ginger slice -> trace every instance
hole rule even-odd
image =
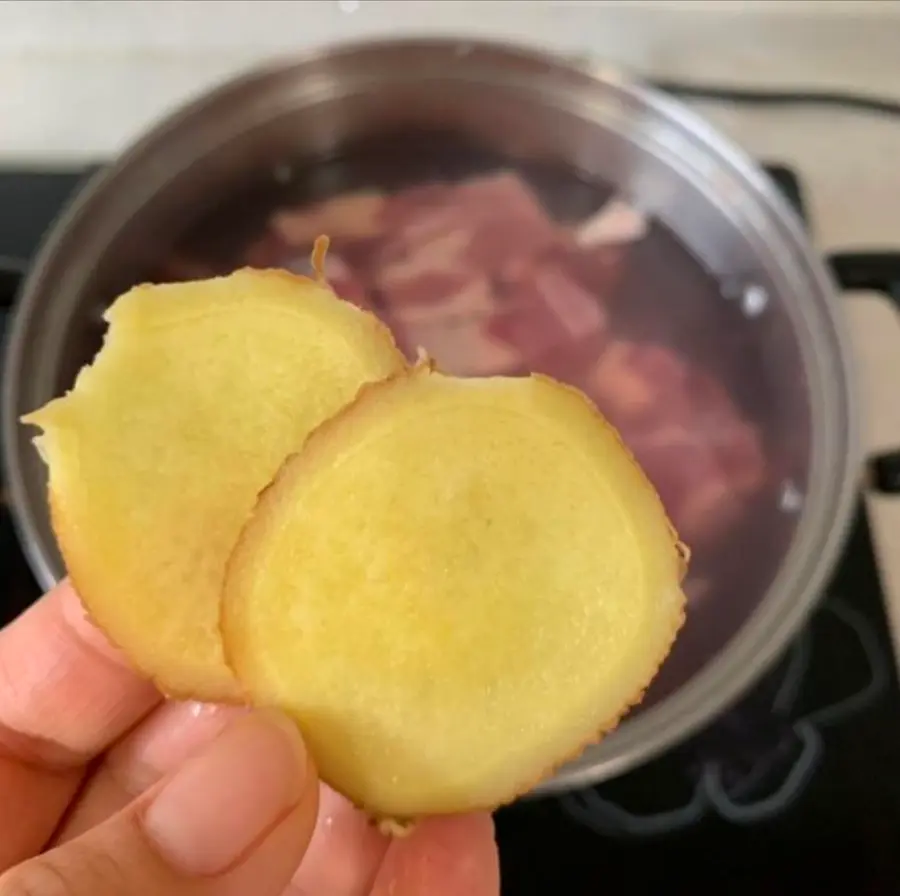
[[[361,385],[395,373],[406,365],[387,329],[373,317],[339,300],[323,284],[281,272],[241,270],[227,277],[175,284],[138,286],[121,297],[106,311],[109,326],[104,344],[91,366],[82,369],[71,392],[23,418],[44,431],[35,441],[49,468],[49,493],[53,524],[68,570],[91,616],[132,661],[170,694],[212,699],[237,697],[237,684],[224,661],[217,620],[227,559],[260,491],[314,427],[354,398]]]
[[[221,606],[226,658],[255,702],[282,707],[298,721],[324,780],[376,817],[399,819],[495,807],[511,800],[611,728],[641,696],[666,656],[683,619],[686,549],[678,543],[658,496],[613,429],[580,392],[542,377],[464,379],[444,376],[424,362],[408,372],[362,390],[355,402],[319,428],[264,492],[231,557]]]

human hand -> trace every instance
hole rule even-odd
[[[0,633],[0,896],[151,896],[245,896],[499,896],[498,858],[489,814],[427,820],[407,838],[389,842],[343,799],[320,783],[296,728],[277,714],[165,701],[153,686],[130,670],[122,657],[86,619],[79,601],[67,584],[61,584]]]

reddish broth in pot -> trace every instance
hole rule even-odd
[[[616,330],[616,302],[628,302],[616,289],[631,243],[647,237],[647,225],[640,214],[618,199],[610,199],[597,213],[571,226],[554,222],[525,181],[515,172],[503,170],[437,187],[414,187],[391,194],[351,193],[315,205],[277,211],[260,241],[250,247],[249,259],[258,265],[305,269],[315,236],[325,232],[334,239],[325,274],[339,295],[378,314],[392,327],[402,348],[413,359],[421,346],[447,371],[460,375],[510,375],[538,370],[583,389],[612,421],[656,485],[682,537],[695,548],[726,531],[764,481],[765,464],[760,435],[714,378],[669,347],[629,339]]]
[[[184,239],[152,279],[184,279],[222,273],[242,265],[309,272],[312,241],[322,232],[332,238],[325,273],[338,295],[381,316],[411,359],[422,346],[445,370],[460,375],[545,373],[583,389],[613,422],[657,488],[681,536],[693,549],[689,621],[644,706],[654,702],[699,668],[705,656],[732,635],[768,581],[790,536],[790,522],[772,525],[777,476],[766,439],[772,385],[763,374],[761,347],[719,285],[666,229],[604,185],[586,181],[573,170],[542,163],[516,164],[447,136],[422,134],[372,141],[316,165],[280,170],[269,183],[219,209]],[[727,614],[715,613],[723,600],[737,603]],[[760,562],[746,564],[747,544]]]

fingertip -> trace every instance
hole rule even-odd
[[[421,892],[432,896],[456,896],[462,892],[470,896],[500,896],[499,858],[494,836],[493,818],[487,813],[473,813],[464,815],[436,817],[425,820],[406,838],[391,843],[375,882],[371,896],[418,896]]]
[[[314,833],[304,860],[293,878],[292,896],[303,894],[328,894],[332,896],[362,896],[369,893],[378,870],[388,848],[388,841],[366,815],[326,785],[321,785],[319,795],[319,812]]]

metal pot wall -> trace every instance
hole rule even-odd
[[[150,272],[174,237],[222,204],[270,190],[285,170],[319,170],[318,189],[327,193],[334,168],[321,163],[366,136],[437,128],[473,139],[510,158],[555,160],[628,195],[673,233],[737,304],[750,295],[764,298],[765,313],[738,319],[767,382],[754,398],[765,409],[771,458],[780,471],[780,485],[756,529],[778,534],[763,554],[758,540],[734,569],[734,579],[748,582],[745,597],[719,595],[690,622],[656,696],[612,735],[537,788],[539,793],[562,790],[618,775],[682,740],[721,712],[761,674],[803,624],[838,554],[860,482],[856,405],[849,352],[831,275],[807,242],[797,219],[759,168],[680,104],[611,72],[501,45],[436,40],[372,43],[329,50],[237,79],[166,119],[94,180],[52,230],[26,280],[11,328],[4,375],[2,434],[8,482],[23,544],[40,584],[47,587],[64,575],[46,511],[44,470],[17,418],[67,388],[100,343],[100,313],[111,298]],[[836,269],[848,279],[862,276],[859,259],[844,257]]]

